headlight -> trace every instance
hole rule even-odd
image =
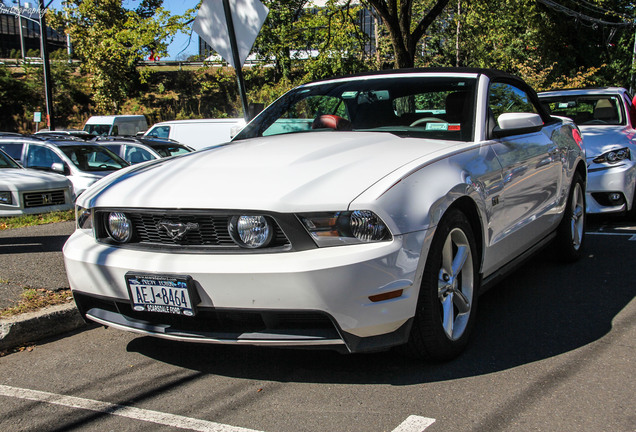
[[[0,192],[0,204],[5,204],[10,205],[13,203],[12,198],[12,193],[9,191],[2,191],[4,192]]]
[[[129,218],[123,212],[110,212],[107,217],[106,224],[107,232],[112,239],[119,243],[127,243],[132,237],[132,224]]]
[[[253,215],[232,216],[228,225],[228,230],[232,238],[239,246],[252,249],[266,246],[271,242],[273,235],[273,229],[272,225],[265,216]]]
[[[631,159],[630,154],[630,150],[627,148],[623,148],[621,149],[613,150],[605,153],[600,156],[596,157],[592,162],[599,163],[607,163],[614,164],[626,159]]]
[[[329,246],[375,242],[387,240],[391,238],[390,232],[384,223],[375,213],[365,210],[358,210],[351,212],[341,212],[308,214],[300,215],[300,219],[303,224],[318,246]]]
[[[76,220],[77,228],[81,230],[92,230],[93,226],[93,217],[91,209],[84,208],[82,207],[76,206]]]

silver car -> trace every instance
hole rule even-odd
[[[21,137],[17,138],[9,137],[0,137],[0,149],[5,151],[14,159],[20,162],[24,167],[39,170],[52,172],[65,175],[73,184],[75,197],[78,196],[91,185],[107,175],[129,165],[129,164],[111,151],[97,144],[86,142],[80,139],[44,139]]]
[[[132,165],[165,157],[169,157],[189,153],[195,150],[173,140],[146,138],[110,137],[98,137],[94,142],[104,146],[125,160]]]
[[[71,182],[61,175],[26,169],[21,166],[0,149],[0,216],[18,216],[28,214],[43,213],[53,211],[68,210],[73,208],[73,192]]]
[[[538,94],[542,104],[548,108],[552,115],[568,117],[578,125],[584,139],[589,176],[587,186],[587,212],[593,214],[635,211],[636,171],[636,154],[634,154],[636,141],[636,117],[633,113],[634,108],[631,96],[625,88],[610,87],[610,88],[568,90],[544,92]]]

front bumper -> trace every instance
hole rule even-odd
[[[73,203],[57,205],[25,208],[20,206],[4,205],[0,205],[0,217],[10,217],[35,214],[40,214],[59,211],[65,211],[73,209]]]
[[[350,352],[374,350],[406,342],[416,307],[422,252],[427,253],[432,232],[423,231],[395,237],[391,242],[314,249],[305,251],[268,254],[194,254],[131,250],[100,244],[84,232],[76,231],[64,246],[64,257],[70,284],[81,313],[88,319],[117,328],[169,339],[213,343],[283,346],[329,346]],[[192,319],[163,314],[132,311],[124,274],[131,272],[192,276],[200,301],[197,306],[198,314]],[[370,296],[402,290],[400,297],[372,302]]]
[[[586,189],[586,212],[594,214],[623,212],[631,209],[634,202],[634,193],[636,189],[636,162],[630,160],[626,160],[616,165],[600,164],[591,163],[588,168],[588,179]],[[620,194],[620,199],[613,201],[608,196],[613,193]]]

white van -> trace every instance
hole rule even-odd
[[[148,125],[144,115],[111,115],[107,116],[91,116],[84,126],[83,130],[93,135],[102,136],[134,136],[139,132],[143,132],[148,129]]]
[[[222,118],[220,119],[204,119],[178,120],[162,122],[155,124],[145,133],[145,137],[172,139],[198,150],[203,148],[230,141],[230,139],[240,131],[245,124],[244,118]]]

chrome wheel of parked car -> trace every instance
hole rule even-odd
[[[466,329],[472,305],[474,283],[474,279],[471,247],[465,233],[459,228],[454,228],[448,235],[442,249],[442,261],[438,281],[438,296],[442,309],[442,326],[448,338],[452,340],[457,340],[463,335]]]
[[[431,246],[422,281],[418,304],[418,309],[413,326],[409,343],[411,352],[418,357],[434,360],[447,360],[457,356],[467,343],[474,323],[479,284],[476,250],[473,232],[469,222],[463,213],[454,209],[449,211],[439,225]]]
[[[577,259],[581,256],[584,243],[585,233],[585,203],[584,184],[580,174],[575,174],[568,199],[567,207],[557,235],[557,244],[561,252],[560,257],[566,261],[573,261]]]

